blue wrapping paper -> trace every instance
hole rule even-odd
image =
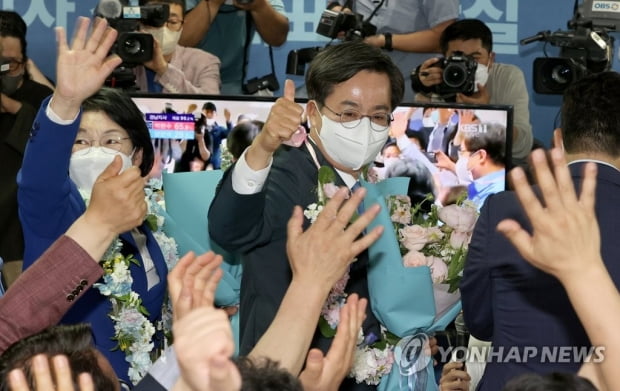
[[[394,231],[385,197],[407,194],[409,178],[396,177],[387,179],[375,184],[362,181],[362,186],[368,190],[364,202],[365,209],[377,203],[382,207],[377,217],[369,224],[368,231],[380,225],[385,227],[384,233],[369,249],[368,285],[372,310],[379,321],[392,333],[401,338],[410,338],[419,333],[431,334],[445,329],[461,310],[460,299],[439,314],[436,313],[435,292],[429,268],[425,266],[419,267],[404,267],[397,237]],[[390,373],[383,377],[378,390],[405,390],[414,389],[416,384],[423,390],[432,391],[439,389],[435,381],[432,360],[423,363],[424,374],[406,369],[403,363],[396,360]],[[429,381],[420,381],[422,376]]]

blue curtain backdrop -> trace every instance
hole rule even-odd
[[[535,58],[543,55],[543,43],[536,43],[523,47],[519,45],[518,40],[544,30],[566,29],[566,23],[573,15],[573,0],[461,0],[461,16],[479,18],[488,23],[494,34],[496,61],[517,65],[524,71],[530,92],[530,112],[535,136],[546,144],[550,141],[560,102],[559,96],[548,96],[535,94],[532,89],[532,64]],[[1,8],[15,10],[23,16],[29,26],[28,39],[28,53],[48,76],[53,77],[55,69],[55,41],[52,29],[58,25],[67,27],[71,37],[76,16],[90,16],[99,0],[0,0]],[[274,50],[276,72],[282,86],[285,76],[285,70],[287,54],[290,50],[306,47],[326,45],[327,40],[314,32],[320,15],[326,4],[326,0],[284,0],[291,26],[287,44]],[[266,48],[257,37],[252,47],[250,62],[249,77],[262,76],[271,72]],[[548,46],[548,55],[556,55],[557,48]],[[290,77],[299,85],[304,78],[300,76]],[[613,69],[618,69],[617,48]]]

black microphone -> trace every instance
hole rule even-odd
[[[525,45],[533,42],[543,40],[550,34],[549,30],[545,31],[540,32],[533,36],[522,39],[520,42],[521,45]]]

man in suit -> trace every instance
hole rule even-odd
[[[240,320],[240,354],[247,354],[266,330],[274,317],[291,281],[291,273],[286,250],[286,225],[295,204],[304,208],[317,201],[318,170],[320,166],[328,166],[336,170],[336,185],[352,188],[366,165],[373,161],[387,139],[392,110],[396,107],[402,98],[404,85],[402,74],[389,58],[379,50],[361,42],[347,42],[324,49],[314,59],[306,75],[306,84],[310,100],[306,107],[308,119],[312,125],[308,140],[298,148],[280,145],[290,139],[301,123],[303,108],[294,101],[294,83],[286,81],[284,96],[275,103],[262,130],[231,169],[225,173],[209,212],[209,231],[212,238],[227,251],[242,253],[244,271],[241,285]],[[368,297],[366,274],[367,252],[363,252],[352,266],[346,292]],[[379,324],[368,310],[363,332],[380,335]],[[326,351],[331,341],[317,332],[312,345]]]
[[[14,284],[0,300],[0,353],[16,341],[40,331],[59,322],[62,317],[84,292],[103,275],[103,270],[98,263],[114,238],[142,221],[146,213],[144,194],[140,192],[142,185],[137,179],[141,174],[135,166],[118,175],[122,165],[121,160],[117,157],[112,164],[100,175],[93,189],[92,198],[88,208],[71,226],[37,261],[16,280]]]
[[[582,326],[571,305],[564,289],[556,278],[535,268],[526,262],[503,235],[496,231],[497,223],[509,217],[531,231],[531,226],[514,193],[504,192],[489,197],[482,209],[471,241],[461,284],[461,290],[465,320],[472,335],[483,340],[491,340],[493,348],[478,390],[500,390],[509,378],[528,372],[548,373],[553,371],[576,372],[586,357],[580,353],[589,351],[590,343]],[[620,75],[614,72],[604,72],[586,77],[574,83],[566,90],[562,107],[562,127],[554,132],[554,145],[564,148],[574,182],[578,188],[582,180],[585,161],[595,161],[598,169],[596,192],[596,212],[602,235],[601,250],[606,266],[616,285],[620,284],[620,243],[617,239],[617,229],[620,218],[620,116],[616,108],[620,98]],[[570,354],[560,354],[568,349]]]

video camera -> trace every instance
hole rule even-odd
[[[452,55],[439,61],[437,66],[442,67],[442,82],[435,86],[435,93],[441,96],[451,96],[457,93],[461,93],[466,95],[470,95],[474,93],[476,89],[476,75],[477,63],[473,57],[465,55],[463,52],[455,51]]]
[[[595,24],[593,20],[584,18],[581,9],[576,9],[573,19],[567,23],[568,31],[557,30],[553,32],[547,31],[540,32],[533,36],[521,40],[519,44],[524,45],[539,41],[560,47],[560,57],[539,57],[534,60],[533,73],[534,90],[541,94],[562,94],[567,87],[572,83],[591,73],[597,73],[609,70],[613,60],[613,54],[614,38],[607,32],[616,28],[614,24],[602,25]],[[590,0],[591,7],[595,8],[599,2]],[[590,6],[584,3],[584,7]]]
[[[327,8],[321,15],[319,22],[317,26],[316,33],[329,38],[334,39],[339,37],[342,32],[342,41],[350,41],[364,38],[376,34],[377,27],[369,22],[375,12],[366,20],[364,20],[362,14],[337,11]],[[325,47],[309,47],[296,50],[292,50],[288,53],[286,69],[286,74],[300,75],[304,75],[306,66]],[[346,2],[343,8],[350,8],[349,2]],[[339,5],[336,1],[333,5]],[[383,3],[382,1],[379,6]]]

